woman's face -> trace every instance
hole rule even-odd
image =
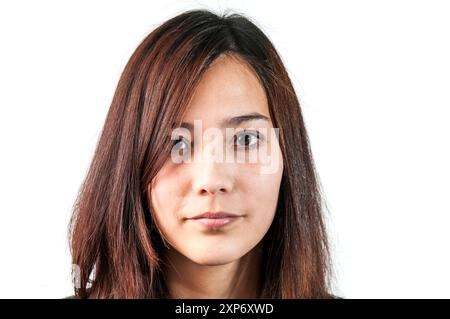
[[[203,265],[219,265],[237,260],[253,249],[262,239],[272,223],[276,210],[283,169],[283,161],[277,138],[270,117],[267,99],[263,88],[249,67],[238,59],[223,55],[213,62],[203,76],[188,107],[182,122],[194,125],[194,120],[202,120],[197,123],[197,129],[183,130],[182,138],[174,141],[174,150],[178,150],[179,157],[170,156],[162,168],[149,186],[149,191],[156,221],[164,237],[177,252],[194,262]],[[206,212],[223,212],[235,214],[237,217],[212,221],[208,219],[190,219]],[[191,154],[191,161],[180,162],[182,155]],[[270,164],[261,158],[261,153],[270,156]],[[235,129],[234,134],[227,137],[226,128]],[[215,130],[223,134],[206,134],[208,129]],[[226,152],[235,152],[231,159],[225,157]],[[260,154],[256,161],[249,159],[256,154]],[[200,122],[201,129],[197,130]],[[259,130],[260,136],[256,135]]]

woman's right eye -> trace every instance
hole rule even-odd
[[[174,140],[174,142],[172,146],[172,149],[177,151],[178,150],[182,150],[180,151],[184,152],[190,147],[190,143],[184,137],[180,136],[178,139]]]

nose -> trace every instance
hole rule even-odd
[[[196,159],[192,164],[192,187],[195,194],[202,196],[207,196],[230,193],[232,191],[234,183],[232,173],[232,168],[230,164],[225,162],[218,162],[209,156],[210,157],[204,156]]]

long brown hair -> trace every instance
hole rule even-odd
[[[75,287],[75,295],[84,298],[169,298],[165,283],[161,257],[163,241],[153,218],[147,187],[167,159],[171,146],[168,140],[174,123],[179,123],[200,78],[209,65],[221,54],[238,55],[255,71],[265,90],[268,99],[270,114],[274,127],[280,128],[279,137],[284,166],[276,215],[272,225],[263,239],[263,259],[260,298],[328,298],[333,296],[330,292],[331,267],[328,239],[323,217],[323,200],[298,99],[281,59],[268,37],[246,16],[236,13],[219,15],[206,10],[193,10],[182,13],[165,22],[148,35],[133,53],[122,74],[115,93],[87,175],[78,193],[69,227],[69,237],[73,264],[78,267],[78,283]]]

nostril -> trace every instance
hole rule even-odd
[[[202,189],[200,192],[201,195],[207,195],[209,194],[213,195],[215,192],[212,190]]]
[[[226,188],[219,188],[217,189],[209,189],[211,190],[206,189],[202,189],[200,192],[201,195],[209,195],[207,194],[213,195],[217,193],[227,193]]]

